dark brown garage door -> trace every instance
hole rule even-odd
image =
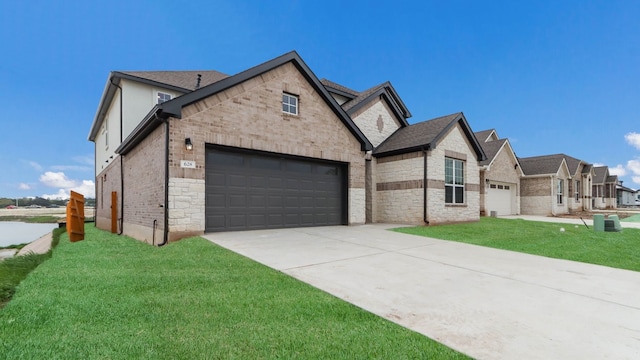
[[[206,157],[206,232],[330,225],[346,224],[346,166],[342,164],[304,158],[296,158],[275,154],[241,150],[233,148],[208,147]]]

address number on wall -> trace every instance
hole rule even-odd
[[[196,167],[196,163],[195,161],[185,160],[181,160],[180,165],[181,168],[190,168],[195,169]]]

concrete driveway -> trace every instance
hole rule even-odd
[[[369,311],[427,336],[478,359],[640,359],[640,273],[469,245],[397,233],[385,230],[398,225],[371,225],[306,228],[206,234],[205,238],[226,248],[290,275]]]

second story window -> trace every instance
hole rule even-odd
[[[157,104],[159,104],[163,103],[172,99],[172,97],[170,94],[161,92],[158,92],[157,95]]]
[[[296,115],[298,114],[298,97],[294,95],[285,93],[283,93],[282,100],[282,109],[284,113]]]

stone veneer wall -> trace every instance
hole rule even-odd
[[[480,202],[479,185],[480,177],[477,156],[458,124],[452,128],[448,134],[441,139],[434,149],[428,152],[427,163],[427,215],[429,224],[436,224],[462,222],[478,221],[480,217]],[[460,205],[445,204],[445,157],[449,157],[464,160],[465,164],[465,203]]]
[[[355,123],[368,139],[374,147],[376,147],[385,140],[399,128],[400,124],[387,104],[381,98],[376,101],[373,101],[351,115],[352,118]]]
[[[373,213],[375,222],[422,224],[424,211],[423,200],[423,152],[410,153],[374,159],[374,177],[375,185],[373,189],[374,197]]]
[[[365,223],[365,156],[358,141],[292,63],[287,63],[263,74],[183,108],[182,119],[170,119],[170,177],[175,185],[175,195],[172,187],[169,194],[185,202],[190,201],[190,209],[170,207],[170,230],[177,238],[183,234],[198,233],[204,230],[203,219],[205,215],[205,207],[200,194],[187,199],[179,188],[186,186],[204,187],[205,174],[205,144],[214,144],[272,152],[348,163],[348,207],[348,220],[350,224]],[[282,113],[282,92],[299,96],[298,116]],[[196,169],[180,168],[180,160],[190,160],[196,163]],[[191,138],[194,146],[192,151],[185,150],[184,138]],[[176,179],[193,180],[197,182],[180,182]]]
[[[552,178],[544,176],[546,177],[524,178],[521,179],[521,213],[528,215],[540,215],[547,216],[552,214],[552,201],[556,201],[551,198],[551,194]]]

